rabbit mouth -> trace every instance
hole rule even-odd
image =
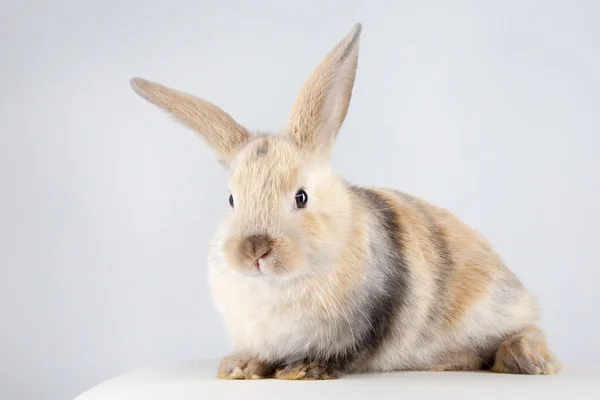
[[[285,272],[283,270],[282,272],[275,254],[269,254],[265,256],[253,261],[254,271],[256,272],[255,275],[260,276],[271,276],[280,275]]]
[[[264,258],[260,258],[256,260],[255,261],[255,265],[258,270],[262,273],[265,273],[267,269],[267,263]]]
[[[243,259],[238,261],[236,270],[237,269],[245,275],[255,277],[268,276],[272,276],[277,274],[276,263],[274,257],[270,254],[263,257],[257,258],[249,258]]]

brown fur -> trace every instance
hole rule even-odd
[[[464,224],[448,211],[420,199],[410,196],[411,203],[415,204],[422,213],[426,213],[431,220],[437,232],[443,239],[447,245],[452,264],[452,269],[445,278],[448,291],[443,300],[448,304],[447,324],[451,326],[457,324],[468,310],[488,293],[492,280],[492,274],[504,274],[505,267],[499,257],[493,253],[483,238],[474,230]],[[431,235],[420,243],[421,247],[428,249],[433,248]],[[433,265],[435,260],[430,260]],[[439,254],[437,259],[439,263]]]
[[[474,261],[466,261],[457,264],[449,284],[449,295],[447,300],[450,305],[450,309],[448,322],[449,326],[458,324],[469,309],[486,295],[491,279],[490,272]]]

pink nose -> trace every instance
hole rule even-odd
[[[253,260],[257,260],[264,257],[271,252],[272,248],[273,241],[269,236],[265,235],[252,235],[245,238],[241,243],[240,251],[245,255]]]

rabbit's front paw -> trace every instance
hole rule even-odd
[[[238,380],[257,379],[262,379],[270,377],[272,374],[272,368],[266,363],[253,356],[243,353],[236,353],[223,358],[220,364],[218,372],[218,379]]]

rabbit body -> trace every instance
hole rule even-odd
[[[473,370],[490,367],[492,371],[529,374],[551,374],[560,370],[559,360],[549,351],[542,330],[537,326],[538,312],[536,302],[483,237],[446,210],[415,197],[392,189],[357,187],[345,181],[330,169],[330,154],[348,110],[357,67],[360,23],[334,47],[308,78],[296,100],[286,127],[277,135],[252,134],[215,105],[194,96],[136,77],[131,82],[135,91],[199,134],[216,154],[220,163],[229,170],[230,207],[211,244],[208,262],[210,289],[235,350],[222,360],[218,376],[227,379],[330,379],[346,373],[406,370]]]

